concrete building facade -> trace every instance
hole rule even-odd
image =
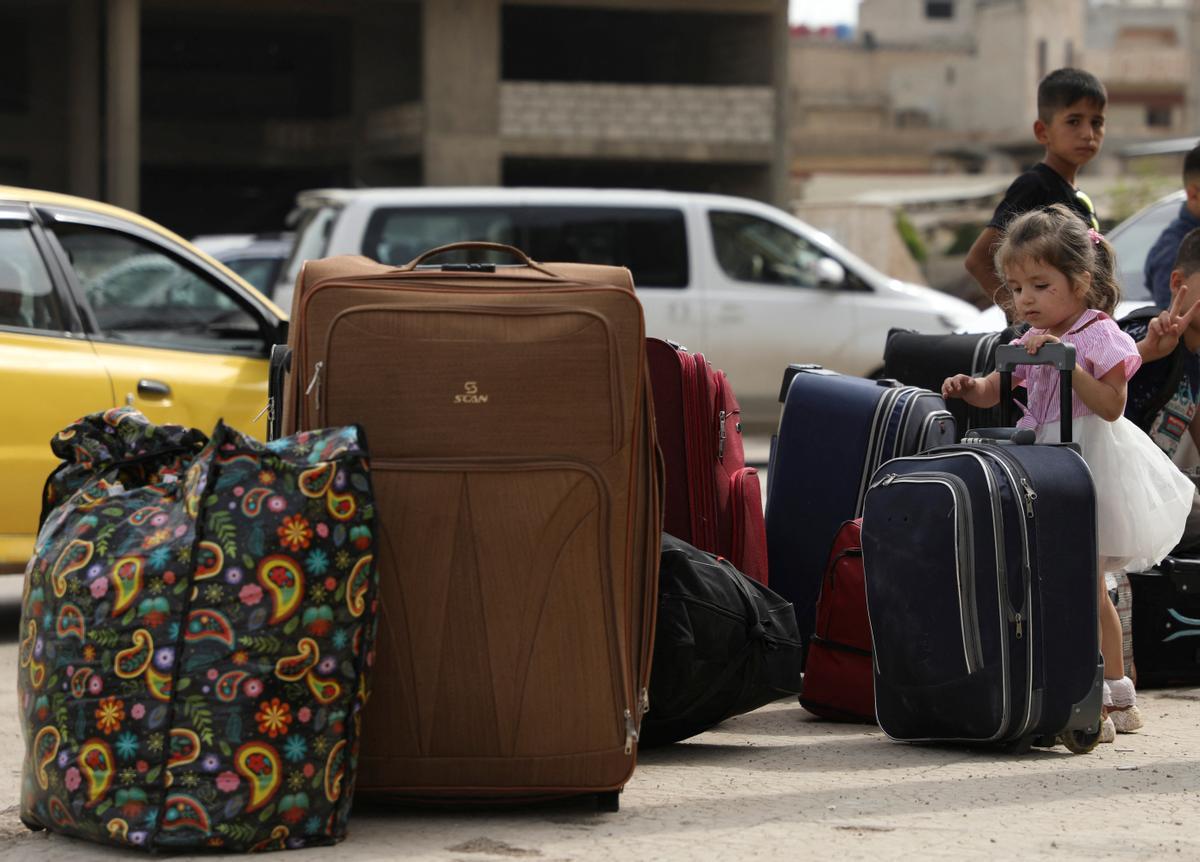
[[[792,44],[793,103],[791,108],[795,174],[822,170],[937,171],[996,169],[1004,173],[1041,155],[1030,130],[1036,117],[1036,84],[1048,72],[1063,66],[1080,66],[1097,74],[1109,90],[1109,155],[1125,144],[1179,135],[1200,121],[1200,116],[1189,118],[1184,107],[1192,65],[1188,59],[1195,3],[1183,0],[865,0],[860,7],[858,39],[850,44],[794,37]],[[840,111],[874,139],[830,140],[826,118]],[[1105,168],[1116,170],[1115,158]]]
[[[40,0],[0,0],[0,27],[15,50],[0,56],[0,180],[105,199],[140,210],[183,232],[276,228],[296,190],[321,185],[621,185],[719,191],[778,201],[786,195],[788,57],[787,0]]]

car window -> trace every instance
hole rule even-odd
[[[403,265],[432,248],[457,242],[480,241],[519,245],[514,217],[510,210],[498,207],[428,207],[424,208],[379,208],[372,214],[364,234],[362,253],[384,264]],[[462,251],[439,256],[436,262],[479,262],[512,263],[512,256],[483,251]]]
[[[687,286],[689,278],[686,232],[682,210],[667,208],[616,207],[565,207],[531,206],[521,210],[523,248],[533,259],[545,261],[565,261],[623,266],[630,268],[637,287],[683,288]]]
[[[281,259],[277,257],[253,258],[246,257],[230,259],[222,262],[232,270],[267,296],[272,294],[281,263]]]
[[[101,333],[110,339],[150,346],[243,353],[265,354],[266,343],[257,320],[219,284],[150,243],[119,232],[79,225],[59,224],[54,230],[68,257]]]
[[[809,287],[818,287],[817,264],[825,255],[818,247],[802,237],[768,220],[746,213],[714,211],[709,214],[714,247],[719,264],[726,275],[735,280],[761,284]]]
[[[1115,237],[1111,237],[1117,259],[1118,273],[1124,300],[1152,300],[1145,284],[1144,266],[1149,250],[1162,232],[1178,213],[1180,204],[1175,199],[1158,205],[1143,213],[1140,218],[1123,223],[1120,231]]]
[[[64,314],[41,256],[27,226],[17,223],[0,223],[0,327],[54,331],[65,331]]]

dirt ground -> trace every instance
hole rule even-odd
[[[642,753],[636,773],[623,794],[619,814],[599,814],[590,800],[486,811],[391,809],[358,805],[347,841],[339,847],[290,852],[288,858],[363,860],[552,860],[834,859],[838,860],[1008,858],[1099,859],[1200,858],[1200,689],[1142,693],[1147,728],[1078,757],[1060,748],[1013,756],[992,751],[905,745],[889,741],[877,728],[816,722],[793,701],[780,702],[729,722],[689,742]],[[17,719],[15,685],[18,578],[0,578],[0,860],[87,860],[137,857],[47,833],[29,833],[19,822],[16,809],[23,745]]]

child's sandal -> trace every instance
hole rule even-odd
[[[1144,723],[1142,715],[1136,704],[1136,690],[1128,676],[1120,679],[1106,680],[1104,686],[1104,706],[1106,714],[1111,718],[1116,732],[1125,733],[1132,733],[1143,727]]]
[[[1100,727],[1099,743],[1114,743],[1116,732],[1115,723],[1111,715],[1103,712]]]
[[[1109,707],[1108,718],[1113,723],[1116,733],[1134,733],[1143,727],[1144,723],[1141,712],[1135,704],[1127,707]]]

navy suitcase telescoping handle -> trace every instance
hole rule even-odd
[[[1073,410],[1071,376],[1076,363],[1074,345],[1059,342],[1043,344],[1036,354],[1030,354],[1023,345],[1000,345],[996,351],[995,366],[1000,375],[1000,402],[1001,422],[1006,426],[1012,424],[1012,372],[1018,365],[1052,365],[1060,370],[1060,420],[1061,442],[1068,443],[1072,441],[1072,414]]]

